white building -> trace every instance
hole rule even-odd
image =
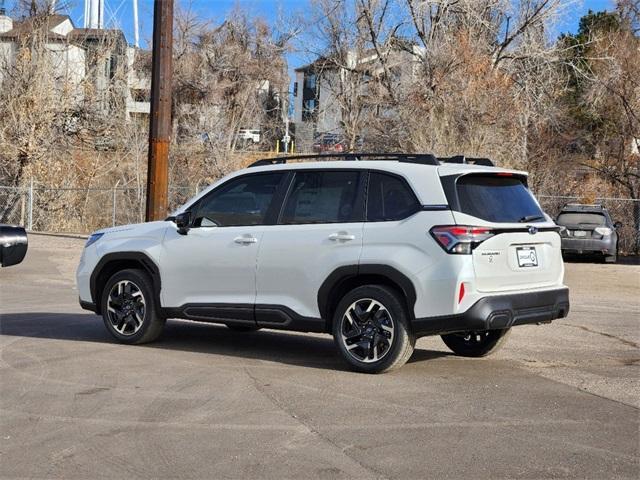
[[[86,66],[85,51],[81,46],[69,41],[68,36],[75,29],[69,17],[58,15],[53,15],[45,18],[47,33],[46,45],[55,77],[62,83],[79,86],[86,76]],[[35,20],[29,19],[15,22],[9,17],[5,15],[0,15],[0,83],[8,70],[15,62],[20,39],[27,35],[36,28],[34,24]],[[77,94],[81,94],[79,88]]]
[[[143,115],[141,116],[150,115],[151,68],[151,52],[138,49],[134,47],[127,47],[127,82],[128,86],[127,90],[126,107],[128,117]]]
[[[6,15],[0,14],[0,84],[11,67],[15,62],[21,42],[36,31],[44,33],[44,39],[47,56],[51,63],[55,83],[67,89],[71,89],[77,102],[90,101],[107,111],[111,111],[115,108],[124,108],[127,118],[135,114],[149,115],[150,107],[149,100],[150,78],[146,70],[138,71],[135,67],[137,56],[146,53],[128,46],[123,31],[116,29],[76,28],[67,15],[52,15],[15,21]]]
[[[341,98],[345,93],[341,93],[341,88],[350,94],[355,94],[347,82],[347,69],[354,71],[358,70],[362,73],[361,82],[355,88],[362,96],[367,94],[367,78],[382,74],[383,69],[375,51],[367,51],[360,54],[349,52],[344,67],[337,67],[335,63],[325,58],[321,58],[305,66],[295,69],[294,98],[294,118],[297,143],[301,150],[308,150],[313,142],[321,142],[323,137],[330,137],[339,139],[342,135],[342,113]],[[410,83],[414,79],[420,56],[423,55],[424,49],[415,45],[404,45],[402,49],[395,49],[388,55],[387,64],[394,78],[393,82],[399,86]],[[380,115],[393,114],[389,112],[379,112]]]

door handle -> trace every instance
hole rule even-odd
[[[242,235],[244,236],[239,236],[234,239],[234,242],[240,244],[244,244],[244,245],[257,243],[258,239],[250,235]]]
[[[336,241],[348,241],[355,240],[355,235],[348,234],[347,232],[338,232],[330,235],[328,236],[329,240]]]

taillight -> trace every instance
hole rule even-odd
[[[452,254],[471,254],[472,250],[482,242],[495,235],[490,228],[473,226],[453,225],[449,226],[437,226],[432,228],[430,232],[433,237],[446,252]]]
[[[613,230],[607,227],[598,227],[594,229],[594,231],[602,236],[606,236],[611,235],[612,231]]]

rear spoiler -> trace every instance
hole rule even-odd
[[[467,164],[483,166],[495,166],[492,160],[488,158],[484,158],[480,157],[478,158],[470,157],[466,157],[463,155],[456,155],[449,157],[438,157],[437,159],[442,163]]]
[[[584,204],[566,203],[562,208],[562,210],[574,211],[575,212],[593,212],[602,211],[606,210],[604,205],[598,204]]]

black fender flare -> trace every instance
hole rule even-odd
[[[95,306],[95,312],[100,314],[100,308],[101,294],[98,290],[100,278],[106,267],[114,263],[124,265],[129,262],[135,262],[141,265],[145,271],[149,274],[152,280],[155,299],[158,310],[161,310],[160,296],[161,286],[161,278],[159,269],[155,262],[145,253],[136,251],[125,251],[109,253],[103,256],[94,268],[90,277],[90,290],[93,303]],[[118,267],[114,272],[120,270]]]
[[[411,280],[404,274],[395,268],[391,266],[383,264],[362,264],[342,266],[336,269],[328,276],[319,288],[317,298],[319,311],[322,318],[330,325],[329,310],[332,300],[332,293],[346,281],[359,276],[376,276],[385,278],[398,287],[405,297],[410,316],[413,320],[414,314],[414,308],[417,298],[415,286]]]

